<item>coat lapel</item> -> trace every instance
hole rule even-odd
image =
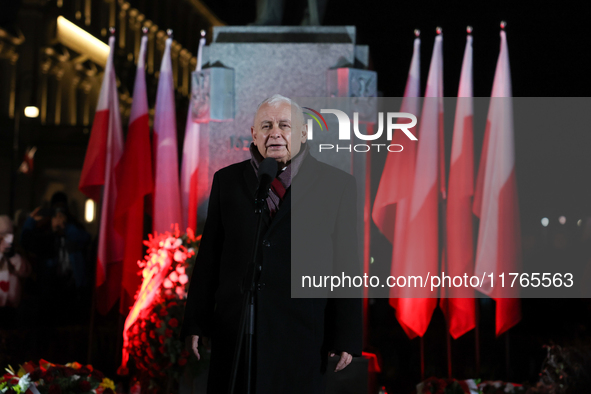
[[[254,169],[249,161],[246,161],[244,166],[243,173],[244,180],[250,196],[254,199],[258,183],[257,177]]]

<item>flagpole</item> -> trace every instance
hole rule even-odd
[[[96,295],[97,289],[96,283],[97,277],[96,273],[97,267],[98,251],[97,249],[97,254],[94,259],[95,260],[94,271],[93,269],[94,275],[93,288],[91,302],[91,306],[89,324],[88,346],[87,349],[87,363],[92,365],[92,354],[94,331],[94,325],[96,310],[96,305],[97,299]],[[95,217],[99,218],[103,214],[102,209],[102,204],[98,204],[97,209],[99,214]],[[110,38],[115,35],[115,27],[109,27]],[[100,220],[99,222],[99,229],[100,227]]]
[[[480,336],[480,300],[479,296],[474,298],[475,308],[475,371],[475,375],[480,376],[481,359]],[[473,228],[478,229],[478,221],[477,217],[473,215],[472,217],[473,223]],[[474,236],[474,231],[473,233],[473,237],[474,253],[477,248],[477,242],[478,238]],[[471,34],[473,30],[472,26],[467,26],[467,33]]]
[[[475,361],[476,371],[475,376],[480,376],[480,311],[479,298],[474,298],[475,306],[475,320],[476,318],[475,325]]]
[[[449,261],[447,254],[448,252],[447,244],[448,240],[447,233],[447,212],[446,187],[444,178],[442,176],[439,180],[440,184],[440,228],[442,236],[441,239],[441,249],[440,256],[442,256],[442,260],[440,262],[440,266]],[[449,320],[446,316],[445,320],[446,322],[446,342],[447,364],[447,368],[448,378],[452,379],[452,359],[451,338]],[[437,27],[436,30],[437,35],[441,35],[442,31],[441,27]],[[439,158],[439,163],[444,162],[443,158]],[[445,172],[445,167],[439,170]],[[442,270],[440,267],[440,273]]]
[[[448,253],[447,242],[447,201],[444,195],[442,193],[440,202],[441,208],[441,225],[440,223],[442,234],[442,255],[444,259],[441,263],[443,266],[444,261],[447,262],[449,261],[447,254]],[[448,378],[452,379],[452,356],[450,327],[449,322],[449,318],[445,317],[446,325],[446,342],[447,364],[447,368]],[[440,273],[442,270],[440,268]]]
[[[511,368],[510,367],[510,342],[509,331],[504,332],[505,342],[505,364],[506,372],[505,370],[506,376],[506,381],[509,381]]]
[[[196,71],[201,71],[202,69],[202,60],[203,54],[202,56],[203,50],[204,45],[205,47],[206,40],[205,38],[206,34],[205,30],[201,30],[200,34],[201,36],[199,43],[197,57]]]
[[[121,287],[119,305],[118,321],[117,342],[116,349],[121,350],[123,347],[123,335],[125,320],[122,313],[122,309],[124,306],[125,294],[125,290],[123,286],[123,282],[122,280]],[[109,30],[113,36],[115,32],[114,26]],[[141,28],[144,36],[146,33],[145,27]]]
[[[421,381],[424,381],[425,379],[425,366],[424,347],[424,339],[422,335],[420,338],[420,363],[421,377]]]
[[[442,236],[442,243],[440,256],[443,256],[441,263],[441,266],[449,261],[447,254],[448,252],[447,244],[448,240],[447,233],[447,202],[446,197],[442,192],[440,195],[440,211],[441,209],[440,217],[441,219],[440,224],[440,228]],[[449,319],[446,315],[445,319],[446,325],[446,344],[447,364],[447,368],[448,378],[452,379],[452,360],[451,337],[450,330]],[[441,267],[439,271],[442,272],[445,267]]]
[[[371,151],[366,155],[365,170],[365,183],[364,222],[364,253],[363,257],[364,265],[364,273],[369,275],[371,258],[370,249],[371,236],[370,235],[371,213],[372,209],[370,196],[371,192]],[[363,349],[367,349],[368,344],[369,326],[368,314],[369,298],[369,289],[364,286],[363,313],[363,335],[362,339]],[[373,123],[368,123],[366,127],[368,135],[374,134]]]
[[[425,381],[425,367],[424,346],[424,340],[423,336],[420,336],[420,363],[421,377],[421,381]],[[420,30],[415,28],[414,33],[415,37],[418,38],[420,37]]]
[[[95,276],[93,283],[95,284],[93,287],[91,302],[91,306],[89,324],[88,346],[87,349],[87,364],[92,364],[92,347],[94,332],[94,324],[95,314],[96,306],[95,308],[96,300],[96,257],[95,262],[94,268]]]
[[[505,370],[507,382],[509,380],[510,374],[510,342],[509,331],[506,331],[504,335],[505,339],[505,366],[506,372]],[[502,31],[504,31],[506,26],[506,21],[501,21],[500,23],[500,27]]]
[[[117,336],[117,342],[116,349],[122,349],[123,345],[123,332],[125,319],[121,313],[121,306],[124,301],[124,295],[125,291],[122,285],[121,287],[120,298],[118,307],[119,311],[118,315]],[[111,35],[115,35],[115,28],[111,26],[110,31]],[[113,69],[115,66],[113,62]]]
[[[129,310],[125,310],[126,304],[126,295],[127,293],[123,284],[125,279],[122,279],[121,284],[121,292],[119,300],[119,317],[117,329],[117,349],[123,349],[123,336],[125,329],[125,320],[127,319],[127,315],[129,315]],[[142,29],[142,36],[147,37],[148,33],[148,29],[145,25]],[[140,60],[136,58],[136,64]],[[129,124],[128,129],[129,131]]]

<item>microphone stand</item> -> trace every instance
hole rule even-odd
[[[247,337],[246,346],[246,352],[247,394],[251,394],[252,386],[252,377],[253,345],[255,330],[255,287],[257,279],[257,272],[256,267],[259,248],[261,241],[261,233],[263,218],[263,212],[268,194],[269,188],[267,187],[262,194],[257,191],[257,195],[255,199],[255,213],[258,217],[255,235],[255,243],[252,258],[242,285],[243,295],[243,302],[236,347],[234,353],[230,389],[229,393],[234,394],[235,390],[239,362],[242,351],[243,338]]]

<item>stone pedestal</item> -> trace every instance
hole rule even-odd
[[[214,28],[213,41],[204,50],[204,71],[213,66],[233,71],[234,85],[234,118],[230,121],[211,121],[201,126],[203,137],[200,152],[200,188],[202,195],[198,212],[200,225],[205,221],[210,187],[214,172],[226,166],[250,158],[248,148],[251,141],[250,129],[257,106],[264,99],[274,94],[280,94],[290,98],[305,97],[330,97],[329,84],[330,72],[350,73],[353,77],[360,74],[363,70],[356,71],[353,67],[362,68],[368,64],[368,47],[356,45],[355,26],[327,27],[250,26],[246,27],[226,26]],[[353,168],[351,158],[341,163],[329,163],[350,172]],[[365,85],[361,86],[346,88],[351,92],[363,92],[367,90]],[[363,79],[351,78],[354,85]],[[375,92],[375,77],[370,86]],[[364,173],[363,167],[356,172]]]

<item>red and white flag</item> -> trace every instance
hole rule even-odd
[[[164,55],[162,59],[157,92],[154,122],[154,139],[153,143],[154,149],[155,174],[154,197],[153,230],[159,233],[171,230],[171,226],[175,224],[182,225],[180,192],[179,187],[179,177],[176,124],[176,114],[174,98],[174,89],[171,59],[171,48],[172,38],[166,40]]]
[[[115,73],[113,65],[115,38],[110,36],[109,41],[110,51],[106,66],[88,147],[79,185],[79,189],[90,198],[97,201],[101,198],[102,187],[102,202],[96,274],[97,308],[101,314],[106,314],[113,306],[119,297],[121,290],[122,261],[124,252],[123,238],[115,231],[114,222],[115,205],[117,198],[117,188],[114,170],[122,155],[123,149],[123,140]]]
[[[439,208],[440,198],[444,197],[445,185],[443,168],[443,78],[442,35],[438,34],[435,40],[423,106],[418,136],[418,143],[412,193],[410,197],[410,210],[405,228],[405,240],[402,255],[402,261],[397,274],[407,277],[420,276],[424,280],[430,275],[439,274]],[[396,311],[397,318],[409,337],[423,336],[426,331],[437,303],[437,298],[429,298],[429,287],[408,286],[399,289]]]
[[[474,187],[473,128],[473,63],[472,36],[468,34],[466,43],[459,86],[452,145],[447,204],[447,243],[446,247],[447,255],[443,267],[443,272],[452,278],[456,276],[463,277],[466,273],[470,278],[473,274],[474,260],[472,203]],[[440,305],[447,320],[450,334],[455,339],[474,328],[476,322],[474,292],[473,288],[464,286],[456,287],[452,285],[443,287],[440,301]]]
[[[152,157],[149,125],[148,104],[145,74],[145,58],[147,43],[147,36],[142,37],[136,73],[132,105],[126,142],[123,155],[115,170],[117,179],[118,197],[115,212],[115,228],[125,240],[125,249],[122,273],[122,290],[120,308],[120,312],[126,316],[134,302],[134,297],[141,284],[141,279],[138,275],[139,268],[137,262],[143,258],[144,210],[144,197],[151,194],[153,190]]]
[[[181,170],[181,184],[182,214],[183,218],[182,227],[183,231],[190,227],[195,232],[197,228],[198,189],[199,161],[199,142],[200,124],[193,121],[191,115],[191,105],[190,105],[186,123],[185,136],[183,148],[183,154]]]
[[[393,245],[391,268],[391,275],[396,276],[403,271],[403,264],[402,256],[405,246],[406,227],[410,210],[410,200],[414,179],[414,171],[416,156],[417,142],[409,140],[402,130],[398,129],[394,132],[392,143],[405,146],[402,152],[388,154],[381,177],[372,212],[372,217],[377,227]],[[413,53],[403,100],[401,105],[400,112],[411,113],[419,118],[420,102],[420,39],[415,37]],[[398,304],[398,288],[390,287],[390,305],[396,309]],[[416,137],[418,128],[416,126],[410,130]],[[409,331],[405,326],[405,331]],[[397,123],[405,123],[401,121]]]
[[[396,223],[402,222],[398,218],[398,213],[402,202],[408,199],[412,191],[417,142],[409,139],[402,130],[396,129],[393,135],[392,144],[398,144],[404,147],[403,151],[387,155],[386,161],[379,184],[372,212],[372,217],[377,227],[388,240],[395,245],[396,231]],[[415,38],[412,58],[403,99],[401,105],[400,112],[411,113],[419,118],[420,74],[420,38]],[[418,126],[412,129],[413,135],[417,135]],[[394,264],[397,259],[392,259]]]
[[[200,124],[193,121],[192,117],[193,101],[192,94],[188,112],[186,123],[181,170],[181,184],[182,218],[183,216],[182,230],[190,228],[196,233],[197,227],[197,210],[199,202],[198,188],[200,136]],[[196,72],[201,71],[203,46],[205,45],[205,38],[201,38],[199,44],[196,69]]]
[[[506,286],[509,273],[521,273],[521,241],[519,213],[515,167],[514,131],[511,80],[508,49],[505,31],[501,31],[501,44],[492,91],[475,193],[473,211],[480,219],[474,275],[485,278],[483,286],[479,290],[496,300],[496,335],[498,336],[519,322],[521,318],[521,304],[517,287]],[[505,287],[500,286],[499,275],[505,273]],[[489,277],[492,273],[495,282],[491,285]]]

